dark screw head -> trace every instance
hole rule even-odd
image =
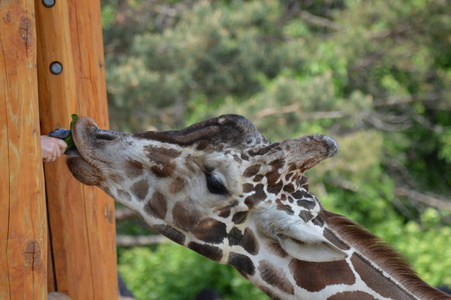
[[[63,67],[61,63],[56,61],[50,64],[50,69],[51,73],[55,75],[59,75],[63,71]]]
[[[43,3],[45,7],[53,7],[51,6],[55,5],[55,0],[42,0],[42,5]]]

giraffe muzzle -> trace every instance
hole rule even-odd
[[[339,150],[339,146],[338,142],[334,139],[328,136],[324,135],[314,135],[313,137],[315,140],[319,140],[325,143],[324,148],[328,157],[332,157],[336,156]]]
[[[76,179],[87,185],[98,185],[105,180],[104,168],[113,163],[113,155],[117,150],[113,145],[120,134],[112,131],[99,129],[95,121],[87,117],[83,117],[78,119],[73,125],[72,130],[72,135],[75,147],[68,151],[66,161],[70,170]]]

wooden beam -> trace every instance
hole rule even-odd
[[[0,1],[0,162],[0,299],[47,299],[47,224],[40,140],[36,61],[36,38],[34,5],[32,0]]]
[[[41,129],[45,134],[57,127],[69,128],[71,114],[76,113],[81,116],[91,116],[101,128],[108,128],[108,112],[107,108],[101,24],[100,15],[100,1],[78,0],[76,1],[56,1],[52,7],[45,7],[41,1],[36,1],[38,36],[38,59]],[[73,299],[117,299],[118,295],[117,284],[114,201],[97,188],[84,186],[73,178],[67,169],[64,160],[60,158],[58,162],[45,164],[45,174],[52,245],[53,266],[55,273],[54,283],[49,281],[49,288],[68,294]],[[59,63],[62,68],[62,73],[51,73],[51,63]]]

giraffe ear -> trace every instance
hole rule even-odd
[[[277,238],[281,247],[290,255],[300,260],[314,262],[325,262],[343,260],[348,256],[347,253],[340,249],[329,241],[314,227],[304,223],[297,223],[294,225],[290,226],[277,234]]]

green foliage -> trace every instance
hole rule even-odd
[[[163,299],[172,300],[193,299],[203,289],[215,289],[225,300],[240,299],[247,299],[252,300],[269,299],[266,295],[237,273],[231,266],[221,265],[215,262],[211,261],[192,251],[172,243],[170,244],[163,244],[154,249],[139,247],[121,251],[119,258],[119,271],[137,299]]]
[[[298,43],[277,43],[281,33],[273,24],[278,20],[278,6],[276,1],[255,1],[244,3],[237,1],[229,4],[220,2],[216,3],[202,2],[191,11],[183,15],[175,26],[164,31],[160,34],[143,33],[135,37],[128,55],[107,73],[108,80],[111,84],[109,90],[111,104],[121,111],[122,116],[126,113],[129,126],[133,129],[144,124],[158,124],[161,114],[155,109],[187,104],[190,99],[202,98],[215,99],[229,95],[248,96],[263,89],[260,77],[272,77],[286,66],[295,67],[302,63],[302,56],[292,51]],[[166,126],[183,125],[173,121],[165,124]],[[148,98],[152,99],[152,107],[145,105]],[[266,38],[271,42],[264,42]]]
[[[443,159],[444,160],[448,163],[451,163],[451,130],[448,131],[443,133],[439,138],[440,143],[442,144],[438,154],[439,158]]]
[[[451,285],[451,278],[450,274],[451,262],[449,258],[451,255],[451,250],[449,246],[451,243],[451,228],[447,226],[442,226],[443,219],[450,215],[444,216],[434,209],[428,209],[422,214],[420,223],[410,221],[406,224],[401,224],[395,219],[391,219],[376,226],[374,232],[383,237],[397,249],[406,256],[420,276],[433,286],[440,285]]]

